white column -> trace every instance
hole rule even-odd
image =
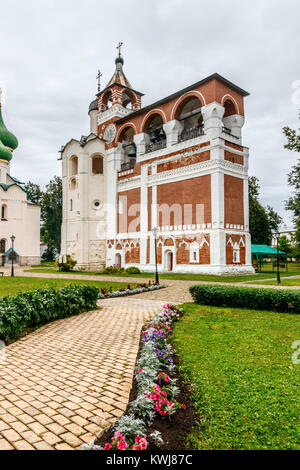
[[[178,143],[178,137],[181,133],[184,127],[183,123],[177,120],[173,120],[164,124],[163,127],[167,140],[167,146],[170,146]]]
[[[150,139],[147,133],[141,133],[134,136],[134,143],[136,144],[137,152],[137,160],[138,162],[140,158],[145,152],[145,148],[147,143],[149,143]]]
[[[246,232],[249,231],[249,203],[248,184],[248,176],[244,178],[243,183],[243,195],[244,215],[244,229]]]
[[[226,245],[225,240],[226,240],[224,228],[224,174],[219,171],[211,174],[211,213],[212,227],[210,241],[210,247],[211,265],[220,266],[226,264]]]
[[[148,223],[148,188],[147,184],[148,172],[148,167],[149,166],[145,165],[141,167],[141,181],[140,192],[141,190],[140,199],[140,258],[140,262],[142,265],[147,263],[147,245]]]
[[[244,124],[244,116],[243,116],[236,114],[223,118],[224,126],[232,130],[232,135],[237,137],[239,138],[239,142],[237,143],[241,144],[242,134],[242,128]]]
[[[88,173],[89,169],[88,165],[89,161],[89,155],[83,151],[78,154],[78,189],[80,197],[79,202],[80,219],[79,242],[79,253],[80,253],[79,257],[78,264],[81,265],[87,266],[89,261],[89,243],[88,210]]]
[[[157,227],[158,224],[157,217],[158,210],[157,205],[157,185],[153,185],[152,188],[152,196],[151,217],[151,230],[153,227]],[[151,233],[150,238],[150,264],[155,265],[155,252],[154,237]]]
[[[202,107],[201,110],[203,116],[204,126],[204,131],[206,135],[212,138],[219,137],[222,132],[222,119],[225,111],[223,106],[216,102],[214,102]]]
[[[98,125],[97,121],[98,115],[98,110],[94,110],[89,112],[90,120],[90,132],[96,134],[94,135],[98,135]]]

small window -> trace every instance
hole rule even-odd
[[[199,244],[197,242],[193,242],[190,246],[190,262],[193,263],[199,263]]]
[[[70,211],[73,211],[73,201],[74,200],[70,199]]]
[[[233,248],[233,263],[239,263],[240,261],[240,248],[237,244],[236,242]]]
[[[75,190],[77,186],[77,183],[75,178],[72,178],[70,183],[71,189],[71,190]]]
[[[97,174],[103,174],[103,158],[101,157],[94,157],[92,160],[92,172],[94,175]]]
[[[1,206],[1,219],[2,221],[6,221],[7,219],[7,207],[5,204]]]
[[[3,254],[6,252],[6,240],[4,239],[3,238],[0,242],[0,253]]]
[[[72,156],[70,159],[70,174],[71,176],[79,174],[78,173],[78,157],[76,156]]]

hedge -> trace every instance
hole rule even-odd
[[[284,312],[300,313],[300,292],[291,290],[259,288],[250,288],[230,286],[198,285],[190,286],[190,291],[193,298],[196,303],[200,304],[225,307],[229,307],[246,308],[258,310],[268,310]]]
[[[93,286],[75,285],[70,285],[59,290],[52,288],[37,289],[31,292],[27,292],[21,293],[15,296],[4,297],[0,299],[0,339],[7,341],[14,338],[26,328],[33,328],[47,323],[86,311],[97,308],[97,300],[99,292],[97,288]]]

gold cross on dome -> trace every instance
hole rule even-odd
[[[119,58],[121,55],[121,47],[123,46],[123,42],[119,42],[118,46],[115,48],[119,50]]]
[[[98,81],[98,92],[100,92],[101,88],[101,80],[102,74],[100,70],[98,70],[98,73],[96,78]]]

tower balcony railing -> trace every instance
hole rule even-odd
[[[163,139],[157,142],[152,142],[148,144],[146,144],[145,149],[145,153],[149,153],[154,151],[157,150],[161,149],[166,148],[167,144],[167,143],[166,139]]]
[[[136,161],[132,159],[132,160],[126,162],[121,164],[121,170],[119,171],[124,171],[128,170],[133,169],[136,163]]]
[[[232,137],[236,139],[239,139],[239,137],[232,134],[232,130],[231,129],[224,126],[222,128],[222,132],[226,134],[231,136]]]
[[[198,126],[193,128],[185,129],[178,137],[178,143],[185,141],[204,135],[204,126]]]

